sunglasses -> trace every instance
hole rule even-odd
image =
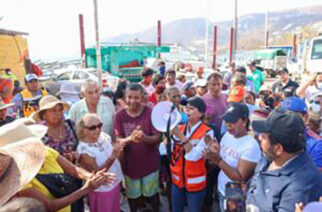
[[[313,104],[311,103],[320,104],[320,101],[315,101],[311,100],[310,103]]]
[[[97,129],[97,128],[100,129],[101,129],[103,124],[101,122],[100,124],[91,126],[86,126],[85,128],[91,131],[93,131]]]

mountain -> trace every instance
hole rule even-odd
[[[273,44],[283,37],[284,35],[296,32],[301,34],[304,28],[309,35],[312,29],[307,29],[314,26],[316,31],[321,30],[322,33],[322,5],[318,6],[292,9],[288,10],[271,12],[269,14],[270,43]],[[204,48],[205,32],[205,18],[195,18],[191,19],[181,19],[162,25],[162,43],[179,43],[190,47],[194,47],[201,50]],[[264,45],[264,37],[265,17],[265,13],[255,13],[241,16],[238,20],[238,49],[252,49]],[[156,27],[152,27],[140,32],[133,34],[122,34],[115,37],[103,39],[104,42],[128,42],[137,39],[142,42],[150,42],[155,43],[157,31]],[[230,30],[234,23],[233,20],[226,21],[215,23],[218,27],[218,43],[219,49],[227,49],[229,44]],[[213,27],[214,23],[210,23],[210,33],[209,37],[212,41]],[[288,38],[286,45],[290,45],[290,42]]]

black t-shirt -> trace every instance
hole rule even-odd
[[[275,93],[287,92],[293,95],[295,94],[295,90],[299,87],[298,83],[295,82],[291,80],[289,80],[289,82],[284,86],[281,81],[274,83],[272,89],[274,94]]]
[[[0,127],[11,122],[15,120],[13,117],[7,116],[6,116],[4,120],[0,120]]]

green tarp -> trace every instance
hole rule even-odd
[[[254,59],[270,60],[275,58],[277,56],[287,56],[287,52],[285,50],[281,49],[266,49],[264,50],[255,51],[254,54]]]

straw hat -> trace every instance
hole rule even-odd
[[[34,135],[39,135],[39,131],[35,133],[31,130],[36,128],[31,128],[20,122],[15,121],[0,128],[1,135],[0,144],[0,207],[32,180],[38,172],[45,159],[45,147],[40,138]],[[14,134],[12,129],[16,129]],[[4,140],[5,137],[9,140]],[[8,128],[7,125],[11,125]]]
[[[39,110],[32,115],[32,118],[37,121],[41,120],[41,117],[39,116],[41,112],[52,108],[56,106],[58,104],[62,104],[64,108],[64,110],[68,110],[69,109],[69,105],[68,104],[61,101],[54,96],[48,95],[50,96],[46,96],[42,97],[40,101],[39,102]]]
[[[35,122],[30,118],[22,118],[24,119],[19,119],[13,122],[0,127],[0,147],[1,147],[7,144],[14,143],[14,142],[22,140],[29,137],[36,137],[37,139],[41,139],[46,133],[48,128],[46,126],[42,125],[35,124]]]
[[[4,103],[1,97],[0,99],[0,110],[1,110],[5,109],[14,105],[13,103],[7,104]]]

